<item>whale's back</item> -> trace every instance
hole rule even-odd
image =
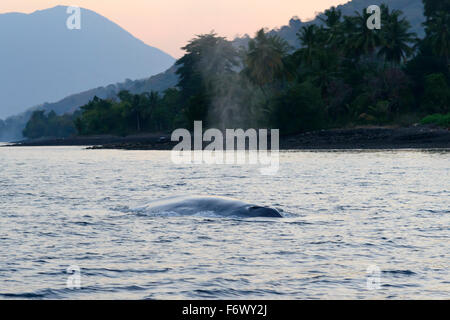
[[[281,214],[275,209],[253,205],[242,201],[224,197],[200,196],[181,196],[179,197],[173,197],[154,201],[148,204],[145,208],[147,212],[158,213],[173,213],[179,215],[193,215],[201,213],[211,213],[220,216],[256,217],[281,217]]]

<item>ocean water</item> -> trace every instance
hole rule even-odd
[[[405,299],[450,299],[450,153],[445,151],[397,151],[281,152],[279,173],[272,176],[261,175],[257,167],[248,165],[174,165],[170,159],[170,151],[85,150],[81,147],[2,147],[0,154],[0,299],[28,298],[33,299]],[[147,213],[144,206],[153,200],[188,194],[225,196],[278,208],[283,211],[284,218],[227,218],[200,212],[193,216]],[[79,273],[72,274],[68,267],[79,268]]]

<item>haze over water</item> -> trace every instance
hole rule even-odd
[[[427,298],[448,299],[450,291],[449,263],[450,241],[449,153],[442,151],[399,151],[281,152],[280,171],[276,176],[261,176],[256,166],[239,166],[173,165],[167,151],[127,151],[85,150],[80,147],[56,147],[12,148],[0,148],[0,298],[75,299],[85,298],[166,299],[243,299],[266,298],[280,299],[355,298],[422,299]],[[225,218],[201,212],[193,216],[176,216],[168,214],[151,214],[141,207],[152,200],[185,194],[226,196],[283,209],[283,219],[260,218],[250,219]],[[81,289],[68,289],[66,268],[74,264],[81,268]],[[381,270],[379,290],[367,290],[368,266],[377,266]]]

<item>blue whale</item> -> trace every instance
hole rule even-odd
[[[268,217],[281,218],[282,216],[279,211],[273,208],[255,205],[229,198],[224,197],[202,196],[182,196],[178,197],[173,197],[155,201],[150,203],[144,208],[146,212],[159,213],[173,213],[181,215],[192,215],[204,212],[210,212],[216,215],[228,217],[243,217],[247,218],[258,217]]]

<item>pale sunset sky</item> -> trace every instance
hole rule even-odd
[[[78,6],[92,10],[102,15],[116,23],[147,44],[161,49],[178,59],[183,53],[181,47],[197,34],[207,33],[213,30],[220,35],[232,39],[236,36],[248,33],[252,35],[261,27],[273,28],[286,25],[291,17],[297,16],[304,20],[308,20],[314,17],[316,13],[332,6],[345,3],[350,0],[207,0],[75,0],[71,1],[45,0],[0,0],[0,13],[13,12],[29,13],[59,5]]]

